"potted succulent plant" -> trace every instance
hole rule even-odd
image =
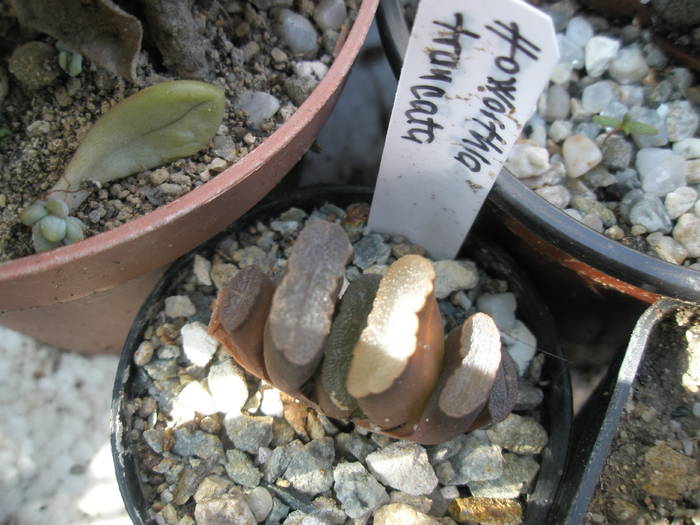
[[[555,495],[568,449],[571,403],[566,362],[556,358],[558,344],[549,312],[525,277],[499,248],[472,238],[459,260],[432,262],[421,254],[421,248],[403,239],[369,233],[365,229],[370,192],[360,187],[308,188],[258,206],[228,230],[172,265],[144,304],[130,332],[115,379],[112,413],[112,444],[117,477],[128,512],[135,523],[193,518],[199,522],[235,516],[243,523],[279,523],[310,515],[340,523],[347,519],[401,515],[406,521],[451,515],[462,521],[479,516],[508,515],[509,522],[544,523]],[[214,284],[201,261],[222,258],[229,252],[233,279]],[[531,396],[543,388],[542,405]],[[162,467],[173,467],[163,483]],[[189,301],[193,308],[182,309],[175,304]],[[555,355],[536,354],[534,345]],[[464,434],[486,424],[488,430]],[[523,391],[516,406],[516,389]]]
[[[371,24],[377,0],[305,3],[295,11],[291,2],[234,2],[224,10],[218,2],[145,2],[138,19],[109,0],[101,0],[91,12],[79,2],[59,2],[52,7],[41,2],[17,2],[2,5],[3,54],[8,54],[8,71],[0,65],[2,188],[20,188],[21,199],[5,192],[2,197],[3,241],[19,238],[18,258],[0,263],[0,323],[61,347],[90,352],[118,350],[139,304],[166,264],[229,224],[272,189],[309,147],[340,93],[345,78]],[[150,170],[104,187],[99,174],[87,173],[79,188],[51,187],[64,171],[67,158],[49,153],[51,149],[73,154],[77,144],[62,138],[61,129],[78,141],[98,115],[138,88],[183,77],[198,79],[226,92],[225,117],[208,149],[194,158],[170,163],[167,171]],[[45,206],[28,211],[34,201],[60,190],[72,200],[87,189],[92,195],[77,212],[92,237],[31,256],[31,229],[19,222],[38,223],[46,211]],[[26,184],[20,174],[30,169],[53,171],[53,179]],[[68,221],[71,240],[81,237],[76,222]],[[138,213],[119,212],[137,201],[144,203]],[[29,141],[34,162],[19,155]],[[70,109],[84,106],[86,114],[71,116]],[[59,216],[66,213],[61,205],[50,204]],[[103,139],[92,133],[93,147]],[[106,91],[111,96],[103,101],[97,96]],[[58,239],[58,233],[49,229],[49,237]],[[183,156],[178,153],[155,163]]]

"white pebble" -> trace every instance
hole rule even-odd
[[[506,163],[506,167],[518,178],[523,178],[530,177],[542,174],[549,168],[549,154],[546,149],[533,144],[529,142],[522,142],[515,145],[512,150]]]
[[[491,316],[499,329],[504,332],[510,330],[514,327],[516,322],[515,311],[517,306],[515,297],[513,293],[507,292],[506,293],[490,294],[481,295],[477,300],[477,308],[478,310]]]
[[[674,264],[682,264],[688,255],[688,252],[683,245],[671,237],[670,237],[657,232],[651,234],[647,237],[647,241],[661,259]]]
[[[599,164],[602,159],[602,153],[596,143],[582,135],[574,135],[567,138],[564,142],[562,150],[565,165],[567,169],[568,176],[574,178],[581,176]]]
[[[209,260],[198,254],[194,256],[193,267],[193,272],[199,284],[206,286],[208,286],[212,284],[210,273],[212,264]]]
[[[685,138],[673,144],[673,152],[687,159],[696,159],[700,158],[700,138]]]
[[[637,45],[632,45],[621,49],[617,55],[611,62],[608,68],[608,72],[612,78],[623,84],[629,84],[640,81],[647,75],[649,68],[645,60],[644,55],[641,50]]]
[[[194,420],[195,412],[204,415],[210,415],[217,412],[214,401],[210,393],[197,381],[192,381],[185,386],[177,395],[173,401],[171,414],[174,420],[180,423]]]
[[[700,257],[700,217],[690,213],[686,213],[679,218],[673,230],[673,238],[682,244],[688,251],[689,257]]]
[[[181,329],[183,351],[188,359],[194,364],[198,366],[203,367],[207,365],[216,351],[218,346],[218,341],[209,335],[206,326],[200,322],[195,322],[184,325]]]
[[[572,134],[573,130],[573,122],[566,120],[555,120],[550,126],[548,132],[549,136],[554,142],[559,143],[564,140]]]
[[[537,339],[527,326],[517,319],[512,329],[503,333],[503,341],[509,354],[516,364],[518,368],[518,372],[521,377],[528,369],[530,363],[536,352],[537,348]]]
[[[555,185],[551,186],[546,186],[536,189],[535,192],[553,205],[559,208],[566,208],[569,204],[571,200],[571,195],[568,189],[562,185]]]
[[[698,195],[696,190],[687,186],[683,186],[676,189],[666,195],[664,203],[669,215],[672,219],[676,219],[691,209],[698,199]]]
[[[595,77],[601,76],[606,70],[611,62],[617,54],[620,48],[620,41],[604,36],[595,36],[589,40],[585,47],[585,61],[586,69],[589,75]]]

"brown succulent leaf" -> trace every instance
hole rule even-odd
[[[496,423],[505,419],[513,409],[517,401],[518,391],[518,378],[517,365],[510,356],[507,351],[503,351],[501,365],[496,376],[492,390],[490,394],[488,402],[482,411],[468,430],[471,431],[488,424]]]
[[[434,291],[435,273],[431,261],[417,255],[406,255],[390,266],[380,283],[366,326],[353,350],[353,356],[347,378],[347,388],[349,393],[358,400],[358,404],[363,413],[377,426],[384,429],[393,428],[415,419],[419,416],[433,389],[440,373],[443,357],[443,325]]]
[[[206,44],[199,27],[193,16],[192,7],[192,0],[141,0],[141,4],[149,30],[162,56],[165,66],[174,71],[182,78],[195,79],[204,79],[208,74],[208,66],[205,54]]]
[[[42,32],[62,41],[70,48],[86,57],[92,62],[119,76],[135,81],[136,61],[140,50],[143,30],[139,20],[123,10],[110,0],[38,0],[10,0],[22,25]]]
[[[223,344],[238,364],[251,374],[263,379],[268,379],[263,356],[263,338],[265,323],[269,313],[275,286],[271,279],[256,266],[249,266],[240,270],[225,287],[219,290],[209,325],[209,333]]]
[[[500,334],[496,325],[491,317],[483,313],[476,313],[468,318],[461,326],[452,330],[447,338],[445,347],[445,364],[435,388],[418,422],[406,424],[403,429],[396,431],[394,435],[424,444],[437,444],[448,440],[466,431],[487,406],[501,365],[502,356]]]
[[[271,308],[265,329],[264,350],[265,365],[271,381],[278,388],[289,393],[297,393],[301,387],[314,373],[322,357],[324,344],[328,336],[339,290],[344,276],[345,268],[352,254],[352,247],[345,231],[337,224],[314,219],[301,231],[292,249],[283,278],[274,295]]]
[[[357,402],[347,391],[346,381],[352,357],[353,349],[365,327],[379,284],[381,276],[368,274],[362,276],[350,283],[338,306],[338,313],[333,322],[330,333],[324,346],[323,360],[316,380],[316,396],[322,409],[327,415],[341,419],[347,419],[357,407]]]

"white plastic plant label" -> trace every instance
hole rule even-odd
[[[520,0],[421,0],[416,16],[398,85],[369,219],[369,227],[378,232],[401,235],[423,246],[435,258],[453,258],[457,253],[525,123],[529,119],[558,59],[558,48],[552,23],[548,16]]]

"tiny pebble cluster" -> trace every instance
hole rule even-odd
[[[355,247],[352,262],[345,271],[348,282],[365,273],[383,273],[396,258],[425,250],[400,238],[371,233],[365,226],[369,206],[357,203],[343,209],[328,203],[310,213],[292,207],[266,223],[260,222],[223,238],[212,251],[195,254],[191,268],[165,300],[162,311],[153,318],[133,356],[135,381],[125,400],[126,440],[138,460],[145,495],[156,523],[172,525],[230,523],[252,525],[256,523],[294,525],[362,523],[389,524],[474,522],[476,517],[489,523],[520,523],[526,496],[539,471],[539,455],[549,439],[538,419],[543,396],[540,385],[543,354],[535,355],[537,339],[515,315],[516,300],[504,281],[490,278],[471,261],[435,261],[440,308],[449,330],[477,310],[491,314],[500,328],[505,346],[518,364],[520,389],[516,411],[502,422],[435,446],[424,446],[383,436],[322,415],[267,384],[245,373],[206,331],[215,293],[242,267],[255,264],[276,280],[282,273],[294,239],[307,220],[334,220],[344,227]]]
[[[672,263],[699,270],[700,244],[700,139],[697,135],[699,121],[700,88],[690,70],[673,65],[653,41],[650,32],[634,23],[621,27],[611,25],[606,19],[584,13],[572,0],[563,0],[540,7],[552,17],[557,31],[560,59],[521,140],[512,151],[506,165],[514,175],[543,198],[594,230],[624,244]],[[597,117],[643,124],[653,127],[656,133],[630,133],[599,125]]]

